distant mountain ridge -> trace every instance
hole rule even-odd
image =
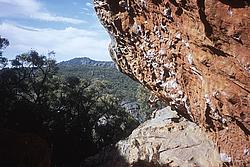
[[[110,61],[99,61],[93,60],[87,57],[83,57],[79,58],[74,58],[67,61],[63,61],[57,64],[60,66],[79,66],[83,65],[88,66],[93,66],[106,67],[115,68],[115,66],[114,62]]]

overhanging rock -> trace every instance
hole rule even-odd
[[[250,43],[249,39],[250,35],[250,14],[249,1],[245,0],[211,0],[209,1],[201,0],[94,0],[94,5],[98,16],[101,22],[109,33],[112,40],[109,48],[111,56],[121,71],[151,90],[160,98],[177,109],[180,114],[204,128],[214,141],[219,147],[222,159],[229,165],[234,165],[238,166],[250,164],[250,157],[249,153],[250,145],[249,139],[250,129]]]

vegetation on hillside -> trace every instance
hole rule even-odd
[[[115,68],[109,67],[89,66],[84,65],[72,66],[67,65],[69,66],[58,65],[59,69],[60,69],[58,73],[61,76],[72,76],[72,75],[76,76],[80,78],[91,80],[102,80],[106,82],[107,89],[118,98],[122,100],[136,101],[136,95],[137,91],[141,86],[139,84],[120,72]]]
[[[138,122],[135,120],[120,107],[119,102],[119,97],[111,91],[111,87],[106,80],[98,79],[91,80],[82,78],[83,72],[70,75],[64,69],[64,75],[58,73],[58,68],[54,60],[42,55],[33,50],[27,53],[18,55],[14,60],[10,60],[12,67],[7,67],[8,60],[2,55],[3,49],[9,45],[8,40],[0,37],[1,43],[0,68],[0,129],[8,129],[23,134],[27,133],[39,136],[45,140],[50,144],[52,153],[51,159],[52,161],[52,166],[80,166],[80,164],[85,158],[94,154],[105,147],[113,144],[129,135],[134,128],[138,126]],[[9,162],[6,156],[0,156],[0,166],[8,166]],[[29,159],[25,159],[22,163],[26,166],[33,166],[29,163]],[[12,158],[11,166],[20,166],[19,161],[14,162]],[[97,70],[93,72],[100,75]],[[114,77],[113,72],[110,77]],[[11,156],[18,156],[14,154]],[[105,76],[105,79],[109,77]]]
[[[92,60],[88,58],[76,58],[58,64],[59,69],[58,74],[60,77],[75,76],[87,80],[91,80],[92,82],[99,81],[105,83],[106,89],[110,94],[114,95],[121,106],[125,107],[126,111],[131,114],[134,118],[140,122],[144,122],[151,115],[152,111],[158,108],[155,106],[151,108],[149,107],[148,102],[151,93],[145,88],[137,82],[133,80],[126,75],[117,70],[114,65],[110,62],[101,62]],[[162,106],[161,105],[160,101],[158,106]]]

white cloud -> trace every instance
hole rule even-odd
[[[110,60],[107,48],[108,48],[109,39],[102,34],[96,31],[92,31],[81,29],[74,28],[70,27],[60,30],[54,29],[40,29],[29,27],[23,27],[5,23],[1,23],[0,26],[0,31],[2,36],[10,40],[10,46],[5,50],[4,55],[11,59],[15,57],[18,54],[26,52],[32,49],[36,49],[39,53],[46,54],[50,51],[54,50],[56,53],[56,60],[58,61],[67,60],[76,57],[89,57],[96,60]]]
[[[86,5],[87,6],[91,8],[94,6],[89,2],[87,2]]]
[[[95,16],[96,14],[94,10],[93,5],[90,3],[89,2],[85,3],[85,5],[87,7],[83,7],[81,13],[88,16]]]
[[[58,16],[52,14],[47,11],[46,10],[44,6],[36,0],[0,0],[0,4],[1,8],[0,17],[25,17],[42,20],[44,21],[63,22],[74,24],[86,23],[85,22],[85,21],[73,18]]]
[[[83,9],[82,7],[83,11],[89,11],[89,9],[84,7]]]
[[[70,23],[75,24],[77,24],[84,23],[85,21],[77,19],[64,17],[58,16],[52,16],[51,14],[47,13],[36,13],[32,15],[30,15],[31,18],[47,21],[62,22]]]

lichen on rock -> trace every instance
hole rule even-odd
[[[220,0],[212,0],[210,1],[200,0],[94,0],[94,5],[98,16],[101,22],[109,33],[112,41],[109,48],[112,58],[116,63],[120,71],[121,71],[151,90],[161,99],[173,107],[183,116],[204,128],[218,146],[221,155],[227,155],[231,162],[224,162],[228,165],[242,166],[250,163],[250,156],[243,153],[245,150],[250,148],[249,136],[250,132],[250,60],[249,56],[250,50],[250,12],[249,1],[245,0],[236,1]]]

